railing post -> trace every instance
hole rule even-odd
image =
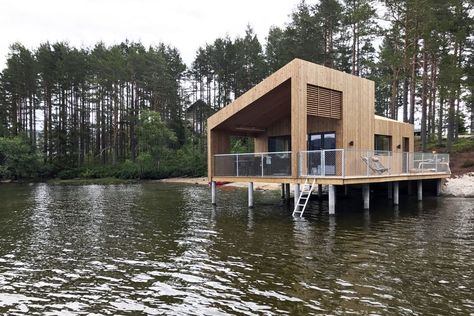
[[[388,174],[390,175],[392,174],[393,158],[393,153],[394,152],[390,151],[388,153],[389,160],[388,167],[389,171],[388,169]]]
[[[298,169],[297,167],[298,173],[298,177],[300,177],[302,173],[302,165],[301,156],[301,152],[297,152],[297,159]]]
[[[237,153],[236,158],[236,175],[239,176],[239,156]]]
[[[323,150],[321,152],[321,176],[325,176],[326,175],[325,170],[325,158],[326,152],[327,151]]]
[[[435,172],[438,172],[438,163],[437,154],[432,155],[434,156],[435,164]]]
[[[342,171],[342,176],[344,179],[345,173],[345,151],[346,150],[342,149],[342,167],[341,165]]]
[[[407,152],[405,153],[406,157],[406,173],[409,173],[409,153]]]
[[[421,156],[421,163],[420,163],[423,167],[423,168],[420,168],[420,166],[418,167],[422,170],[422,174],[423,173],[424,167],[424,153],[422,153]]]
[[[369,153],[367,150],[367,156],[366,154],[367,159],[366,174],[368,178],[369,176],[369,166],[371,157],[369,157]]]

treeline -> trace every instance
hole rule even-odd
[[[107,172],[97,172],[97,176],[110,175],[125,177],[160,177],[172,175],[197,175],[205,172],[205,123],[208,116],[224,106],[292,59],[300,58],[376,81],[376,113],[420,125],[423,149],[429,141],[439,141],[446,135],[448,151],[458,135],[466,130],[466,122],[470,121],[470,129],[474,131],[473,44],[473,3],[469,0],[390,0],[380,1],[358,0],[322,0],[313,5],[302,1],[291,14],[286,26],[271,28],[262,45],[249,25],[242,36],[234,39],[227,37],[220,38],[199,48],[191,65],[186,68],[177,49],[163,44],[153,47],[127,42],[110,46],[99,43],[93,47],[78,49],[63,43],[44,43],[32,51],[19,44],[12,44],[5,69],[0,73],[0,137],[20,137],[39,156],[44,176],[55,176],[60,173],[72,176],[90,175],[105,168]],[[234,141],[234,150],[251,145],[243,141]],[[0,147],[0,165],[5,165],[6,157]]]
[[[177,49],[163,45],[146,48],[140,43],[125,43],[108,47],[101,43],[90,49],[76,49],[65,43],[45,43],[32,52],[19,44],[12,45],[5,68],[0,77],[0,136],[21,136],[37,150],[47,168],[53,175],[58,172],[83,166],[117,164],[130,160],[134,163],[148,157],[146,163],[152,169],[167,157],[176,164],[176,151],[186,145],[193,146],[187,142],[186,129],[183,117],[182,79],[186,68]],[[166,176],[168,173],[157,173],[156,176]]]
[[[389,0],[381,1],[359,0],[320,0],[316,4],[300,3],[290,17],[289,23],[283,27],[272,27],[267,36],[264,50],[249,27],[245,36],[234,41],[227,37],[217,39],[212,43],[200,48],[190,70],[195,99],[203,99],[217,109],[250,87],[294,58],[300,58],[376,81],[376,110],[378,114],[416,124],[421,127],[422,145],[425,150],[428,142],[436,141],[441,143],[443,137],[447,137],[448,152],[460,133],[465,132],[470,121],[469,129],[474,132],[474,111],[473,2],[469,0]]]

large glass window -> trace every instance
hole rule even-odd
[[[392,151],[392,138],[391,136],[383,135],[375,135],[374,143],[375,147],[374,150],[377,151]]]
[[[308,149],[309,150],[314,150],[335,149],[336,147],[336,136],[334,132],[327,132],[323,133],[319,133],[309,134]]]
[[[268,151],[271,152],[280,152],[291,151],[291,137],[288,135],[284,136],[279,136],[269,137],[268,140]]]

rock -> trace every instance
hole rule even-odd
[[[474,198],[474,172],[470,172],[461,176],[451,178],[447,180],[442,189],[442,195],[447,196],[461,197],[470,198]]]

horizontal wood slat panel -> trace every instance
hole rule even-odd
[[[342,92],[307,84],[307,114],[309,115],[329,118],[338,119],[342,119]]]

